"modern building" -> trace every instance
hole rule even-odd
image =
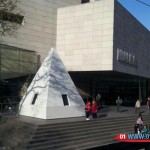
[[[24,85],[24,82],[30,82],[33,76],[36,72],[40,65],[43,61],[52,47],[56,45],[56,38],[57,8],[62,7],[73,5],[81,3],[81,0],[20,0],[19,7],[22,13],[21,13],[24,17],[24,24],[18,29],[16,34],[10,37],[8,36],[1,36],[0,39],[0,103],[4,101],[7,97],[14,101],[18,101],[23,94],[26,89],[27,84]],[[23,92],[21,91],[23,86]]]
[[[22,91],[22,87],[26,89],[26,82],[30,81],[48,53],[53,46],[57,48],[58,53],[63,61],[76,85],[81,93],[85,93],[94,96],[98,93],[101,93],[103,98],[107,104],[113,104],[117,96],[120,95],[125,102],[133,102],[138,98],[145,100],[150,93],[149,85],[150,73],[150,67],[149,62],[150,58],[149,54],[150,40],[150,32],[116,0],[27,0],[21,0],[20,5],[23,12],[24,20],[24,24],[20,27],[15,36],[11,37],[0,37],[0,93],[1,101],[7,97],[8,97],[13,101],[19,101]]]
[[[93,2],[77,5],[58,9],[57,24],[57,49],[60,55],[70,74],[75,82],[77,87],[91,95],[95,96],[97,93],[101,93],[104,100],[107,104],[115,104],[115,101],[118,95],[122,97],[124,103],[129,103],[134,105],[136,99],[139,98],[145,101],[148,94],[150,94],[149,84],[150,72],[150,63],[149,65],[150,58],[149,54],[150,42],[150,31],[147,29],[134,17],[116,0],[101,0]]]

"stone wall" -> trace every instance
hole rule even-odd
[[[67,7],[58,9],[57,24],[57,50],[59,54],[65,65],[69,71],[83,71],[112,70],[112,66],[113,36],[113,31],[114,9],[114,0],[102,0],[96,2],[86,3],[74,6]]]
[[[21,27],[17,32],[16,36],[12,37],[1,37],[0,42],[1,43],[8,45],[30,50],[36,51],[41,57],[41,61],[42,60],[46,57],[52,46],[55,46],[56,40],[56,24],[57,8],[62,7],[73,5],[82,3],[81,2],[81,0],[21,0],[19,6],[23,13],[25,19],[24,23]]]

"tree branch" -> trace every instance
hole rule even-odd
[[[21,1],[19,0],[0,0],[0,36],[12,36],[17,29],[18,29],[21,24],[21,20],[19,19],[23,19],[23,16],[20,15],[21,13],[18,6],[20,6],[17,4]]]

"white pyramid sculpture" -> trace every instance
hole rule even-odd
[[[66,70],[61,60],[56,52],[56,51],[53,47],[44,61],[41,66],[27,90],[20,103],[19,108],[19,115],[29,116],[32,117],[44,119],[51,119],[62,118],[85,116],[84,107],[84,103],[75,86],[70,76]]]

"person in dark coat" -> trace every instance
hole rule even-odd
[[[102,104],[101,95],[99,94],[97,94],[96,99],[97,107],[98,105],[99,109],[103,107]]]
[[[119,95],[118,98],[116,100],[117,108],[117,112],[120,112],[120,108],[122,103],[122,100]]]

